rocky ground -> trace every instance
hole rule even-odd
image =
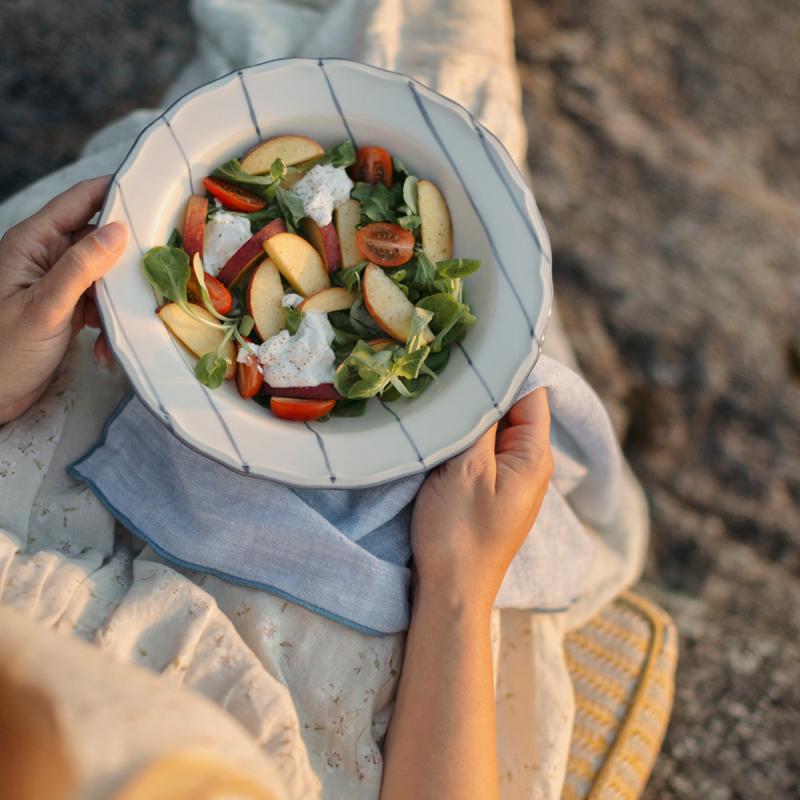
[[[643,591],[663,604],[679,623],[682,645],[675,713],[646,797],[715,800],[795,797],[800,793],[800,312],[800,281],[797,258],[800,217],[800,20],[794,0],[702,0],[696,3],[614,0],[516,0],[517,43],[536,192],[553,242],[557,296],[583,368],[610,408],[628,457],[646,488],[652,505],[653,543]],[[130,108],[153,103],[194,47],[183,1],[119,0],[73,4],[5,0],[0,15],[0,93],[6,113],[0,119],[0,198],[75,156],[86,134]]]
[[[75,158],[89,134],[133,108],[158,104],[167,83],[194,52],[193,31],[185,0],[92,0],[72,4],[61,0],[1,0],[0,15],[0,98],[5,112],[0,116],[0,198]]]
[[[673,613],[682,635],[675,713],[647,798],[786,798],[800,794],[800,300],[798,253],[800,222],[800,17],[792,0],[679,2],[610,0],[516,1],[517,49],[530,137],[529,159],[537,196],[553,242],[556,292],[583,368],[610,408],[626,453],[650,495],[654,537],[644,590]]]

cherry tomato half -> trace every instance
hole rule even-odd
[[[364,258],[382,267],[395,267],[406,263],[413,255],[415,241],[413,233],[394,223],[382,222],[377,222],[365,226],[358,231],[356,237],[356,246]]]
[[[216,278],[208,273],[204,273],[204,281],[212,304],[217,312],[221,314],[226,314],[231,310],[233,303],[231,294],[227,288]],[[193,273],[189,279],[187,286],[187,293],[193,302],[202,303],[200,287],[196,277]]]
[[[361,181],[374,184],[382,181],[387,188],[391,186],[393,174],[393,168],[391,156],[384,148],[371,146],[359,148],[356,154],[356,164],[352,167],[351,177],[356,181]]]
[[[253,398],[259,391],[263,383],[263,375],[257,366],[255,356],[251,356],[246,363],[237,362],[236,382],[239,393],[243,398]],[[248,338],[244,341],[250,341]]]
[[[295,421],[309,421],[318,419],[331,412],[337,400],[318,400],[295,398],[290,398],[273,396],[270,400],[270,410],[279,418]]]
[[[229,182],[209,177],[202,181],[208,192],[217,199],[226,207],[234,211],[247,212],[253,212],[261,210],[266,207],[266,202],[256,195]]]

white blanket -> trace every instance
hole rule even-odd
[[[379,792],[381,761],[379,746],[390,716],[392,697],[402,659],[402,635],[370,638],[270,595],[205,576],[178,573],[124,535],[88,489],[69,478],[63,469],[98,439],[101,424],[126,388],[124,378],[96,371],[85,336],[78,339],[57,382],[33,410],[0,430],[0,602],[19,608],[44,625],[91,640],[106,653],[148,668],[215,701],[245,727],[286,783],[290,798],[376,798]],[[525,145],[509,5],[478,0],[337,0],[331,3],[195,0],[192,11],[200,33],[198,59],[183,72],[167,99],[231,69],[270,58],[297,55],[351,57],[414,75],[472,110],[503,141],[519,164],[524,163]],[[637,578],[647,539],[647,511],[637,484],[626,471],[626,500],[616,518],[596,534],[598,547],[587,593],[567,613],[539,614],[516,610],[495,614],[500,778],[503,798],[558,798],[563,780],[575,707],[561,643],[566,631],[583,623],[603,604]],[[135,112],[91,139],[82,160],[40,181],[0,207],[0,231],[39,208],[52,195],[81,178],[114,170],[133,137],[155,112]],[[556,317],[550,327],[544,351],[570,365],[573,359]]]

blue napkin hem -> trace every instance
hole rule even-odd
[[[143,531],[125,514],[116,507],[99,488],[95,481],[81,473],[79,467],[99,449],[105,445],[108,433],[112,425],[135,396],[133,392],[129,392],[122,399],[118,405],[104,423],[99,440],[90,450],[66,468],[67,473],[74,479],[86,484],[112,516],[122,524],[125,528],[148,544],[160,557],[181,568],[210,575],[232,583],[267,592],[352,629],[372,636],[386,636],[387,632],[374,629],[349,620],[335,613],[314,605],[272,585],[226,573],[218,569],[189,562],[170,553]]]

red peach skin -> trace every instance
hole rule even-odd
[[[256,263],[265,257],[263,243],[273,236],[286,231],[286,227],[282,219],[274,219],[244,243],[228,260],[223,266],[217,276],[218,280],[226,286],[230,287],[248,270]]]

